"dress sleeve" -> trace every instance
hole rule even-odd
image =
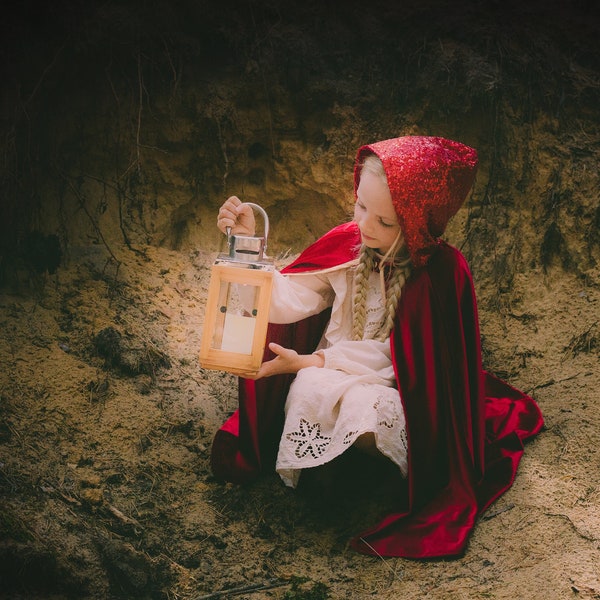
[[[269,317],[269,322],[276,324],[286,324],[293,323],[310,316],[318,314],[333,304],[334,293],[328,278],[325,274],[311,273],[293,274],[285,275],[275,270]]]
[[[392,385],[395,381],[395,375],[392,363],[389,339],[383,342],[371,339],[355,341],[350,340],[337,342],[328,348],[316,351],[325,359],[324,367],[345,372],[352,375],[376,375],[387,380]]]

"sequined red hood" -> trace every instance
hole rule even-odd
[[[421,136],[406,136],[382,141],[361,147],[358,151],[354,171],[354,189],[356,194],[360,178],[361,163],[366,154],[372,153],[378,156],[383,164],[394,205],[403,234],[414,266],[419,267],[427,263],[450,219],[458,211],[473,184],[478,164],[477,152],[472,148],[458,142],[439,137]]]

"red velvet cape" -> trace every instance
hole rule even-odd
[[[467,263],[458,250],[440,241],[426,265],[414,271],[403,290],[391,339],[392,358],[406,417],[409,451],[408,496],[404,505],[370,529],[352,540],[353,547],[362,553],[415,558],[448,557],[462,555],[478,516],[512,484],[523,452],[523,441],[539,432],[543,425],[543,418],[534,400],[482,369],[478,317],[472,278]],[[215,435],[210,463],[216,477],[239,483],[251,481],[264,469],[273,469],[283,425],[283,408],[292,376],[282,375],[256,381],[240,379],[239,408]],[[335,228],[302,253],[285,271],[291,272],[326,268],[352,260],[360,240],[356,225],[349,223]],[[291,325],[270,325],[268,339],[303,353],[313,352],[328,321],[329,310]],[[267,349],[265,359],[272,358]]]

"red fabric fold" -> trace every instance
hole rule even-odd
[[[398,510],[352,540],[354,549],[369,554],[418,558],[449,557],[463,554],[478,515],[512,485],[523,450],[523,441],[541,431],[543,418],[534,400],[482,369],[477,308],[471,273],[459,250],[441,242],[427,264],[413,273],[403,290],[391,339],[392,358],[406,417],[409,446],[409,472],[406,498]],[[254,479],[264,470],[273,468],[283,424],[283,408],[292,376],[276,376],[258,382],[240,380],[240,408],[215,435],[210,463],[216,476],[240,484]],[[290,272],[330,267],[353,259],[360,240],[355,224],[349,223],[336,228],[310,247],[286,270]],[[304,354],[313,351],[328,321],[329,311],[291,325],[270,325],[269,339]]]

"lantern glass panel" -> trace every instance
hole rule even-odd
[[[252,354],[258,311],[257,308],[260,295],[260,286],[222,281],[220,283],[217,319],[211,346],[214,349],[248,355]]]

